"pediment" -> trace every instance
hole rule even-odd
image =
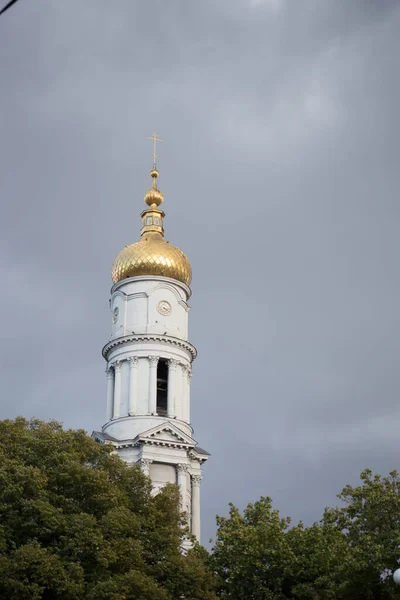
[[[171,423],[164,423],[163,425],[155,427],[140,434],[137,439],[146,443],[173,445],[192,447],[196,446],[195,440]]]

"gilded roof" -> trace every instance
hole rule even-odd
[[[153,181],[153,187],[145,194],[145,201],[148,206],[141,214],[142,218],[141,240],[125,247],[118,255],[113,264],[111,276],[114,284],[128,277],[150,275],[168,277],[175,279],[189,286],[192,278],[192,271],[190,263],[185,254],[178,248],[164,240],[163,218],[165,214],[159,207],[163,200],[163,196],[156,184],[158,173],[154,166],[151,174]]]
[[[168,277],[178,280],[189,286],[192,278],[192,271],[190,263],[188,259],[180,249],[167,242],[160,236],[152,236],[125,247],[119,254],[115,260],[112,269],[112,279],[115,284],[125,278],[146,275],[152,275]]]

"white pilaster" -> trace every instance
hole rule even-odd
[[[197,539],[200,543],[200,484],[202,479],[201,475],[191,475],[191,482],[192,489],[191,498],[192,505],[191,516],[191,532]]]
[[[177,367],[178,361],[174,359],[170,359],[168,366],[168,387],[167,410],[167,416],[170,418],[174,418],[176,415],[175,399],[176,395],[176,385]]]
[[[107,377],[107,420],[110,421],[113,417],[113,412],[114,390],[114,370],[112,367],[108,367],[106,371]]]
[[[186,422],[186,413],[187,409],[186,404],[186,366],[185,364],[181,364],[181,391],[180,395],[181,399],[181,419]]]
[[[113,366],[114,366],[115,377],[114,386],[114,407],[113,411],[114,415],[113,418],[116,419],[120,417],[121,399],[121,379],[122,361],[116,361]]]
[[[157,414],[157,368],[159,357],[155,356],[150,356],[149,359],[149,414]]]
[[[146,458],[141,458],[139,462],[142,471],[145,475],[149,477],[150,475],[150,467],[153,461],[152,459]]]
[[[183,413],[184,408],[183,387],[183,363],[178,362],[176,367],[175,388],[176,393],[175,396],[175,413],[177,418],[181,420],[184,418]]]
[[[192,373],[191,368],[192,367],[188,366],[186,368],[185,376],[186,374],[185,383],[185,421],[190,424],[190,389]]]
[[[138,376],[138,372],[139,360],[137,356],[133,356],[128,358],[129,366],[129,405],[128,412],[131,417],[137,414],[137,405]]]
[[[188,465],[184,463],[178,463],[177,466],[177,478],[181,493],[181,510],[184,511],[186,510],[187,486],[187,479]]]

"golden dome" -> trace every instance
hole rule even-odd
[[[158,208],[163,201],[163,196],[156,186],[156,180],[158,176],[157,170],[153,168],[151,175],[153,179],[153,187],[145,194],[145,202],[150,206],[141,213],[142,219],[141,240],[126,247],[121,251],[115,260],[112,269],[112,280],[114,284],[128,277],[152,275],[173,278],[189,286],[192,278],[192,270],[189,260],[181,250],[164,240],[163,218],[166,214]]]
[[[119,254],[115,260],[112,269],[112,279],[115,284],[125,278],[146,275],[152,275],[168,277],[175,279],[189,286],[192,278],[192,271],[190,263],[188,259],[180,249],[165,241],[161,235],[154,235],[143,238],[139,241],[124,248]]]

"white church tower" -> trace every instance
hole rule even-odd
[[[192,273],[190,262],[183,252],[164,239],[164,213],[160,208],[164,198],[157,186],[156,156],[154,148],[154,163],[151,175],[154,184],[144,197],[146,207],[141,214],[142,222],[140,241],[124,247],[115,260],[112,269],[112,281],[110,304],[112,331],[110,339],[103,349],[103,355],[107,363],[107,420],[101,431],[92,433],[99,442],[112,444],[122,459],[130,464],[139,463],[145,473],[149,475],[156,491],[168,482],[178,483],[181,490],[183,508],[186,512],[192,533],[200,540],[200,496],[201,466],[210,455],[199,447],[193,437],[190,412],[190,395],[192,364],[196,356],[196,349],[188,340],[188,324],[190,288]],[[154,144],[158,139],[153,135]]]

